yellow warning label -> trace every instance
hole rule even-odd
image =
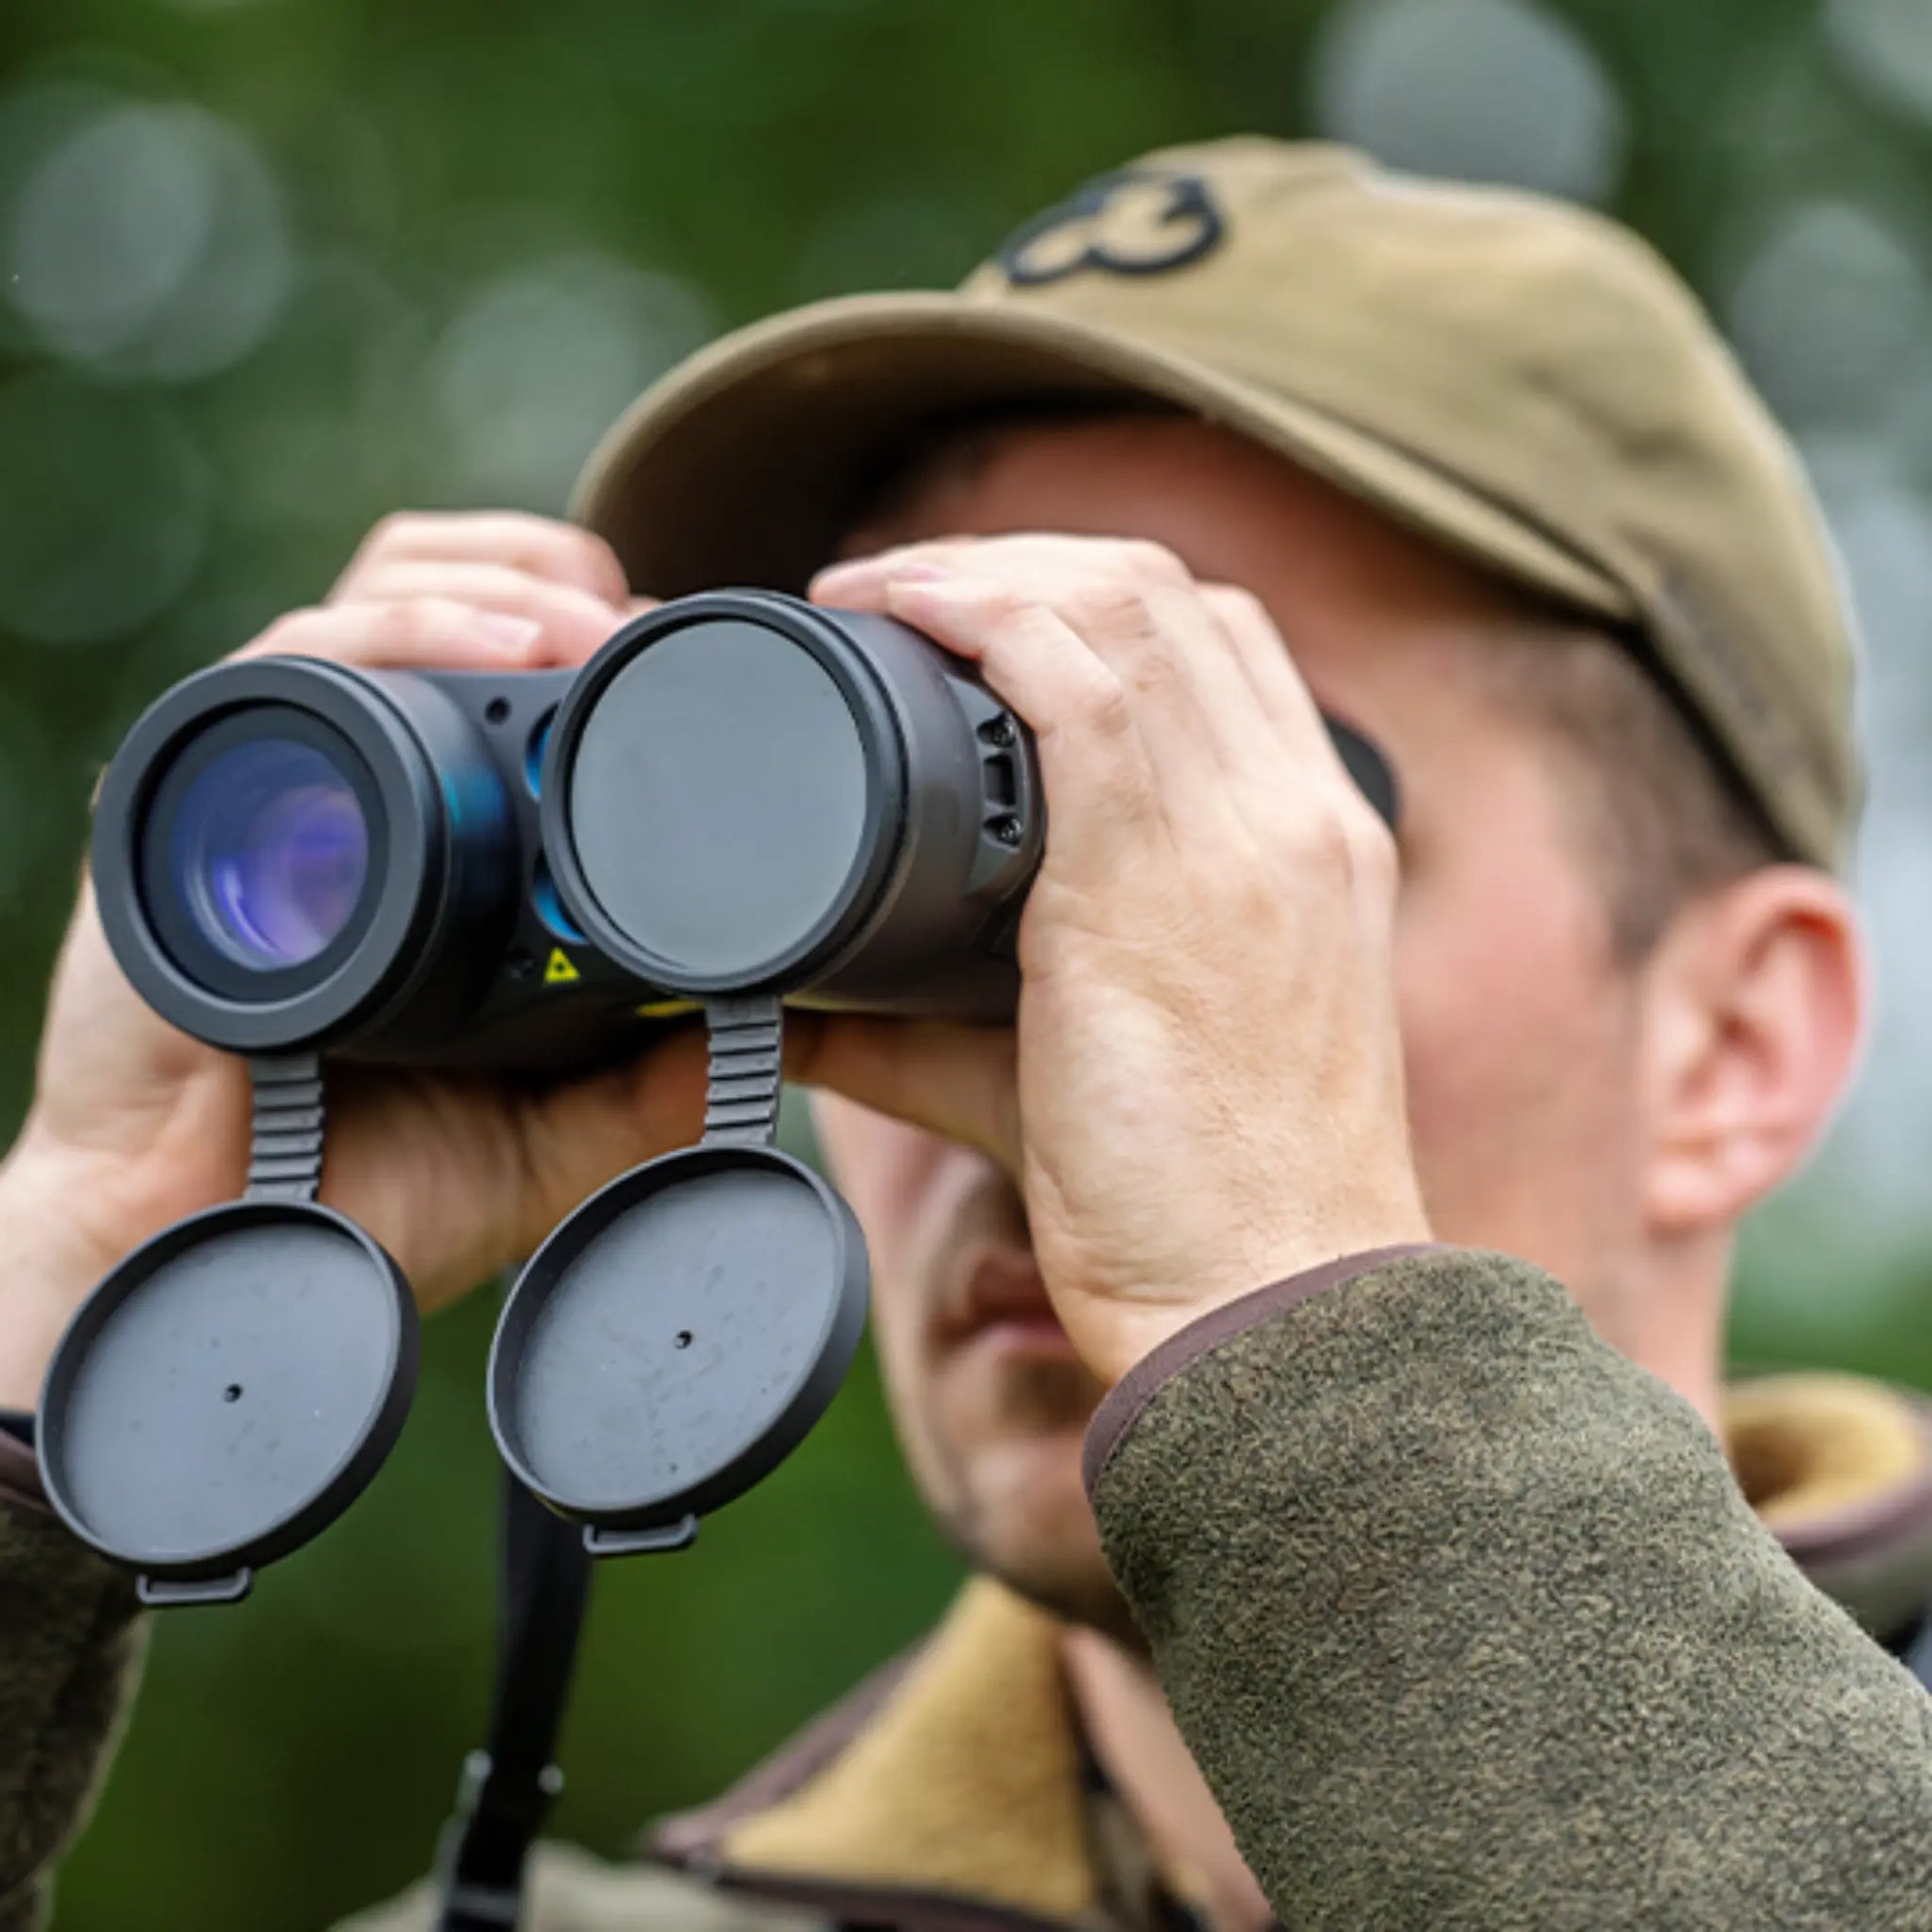
[[[700,1011],[698,1003],[685,999],[671,999],[643,1004],[633,1008],[634,1016],[645,1019],[657,1019],[681,1017]]]
[[[553,948],[545,968],[544,983],[554,985],[574,982],[580,979],[580,971],[561,948]]]

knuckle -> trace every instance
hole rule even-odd
[[[1229,624],[1249,627],[1262,626],[1273,627],[1273,621],[1261,600],[1245,587],[1225,584],[1201,586],[1201,595],[1213,614]]]
[[[613,555],[605,541],[583,527],[526,513],[519,513],[516,526],[524,540],[540,553],[570,564],[599,564]]]
[[[1126,737],[1132,729],[1133,711],[1127,688],[1119,676],[1105,665],[1095,665],[1082,683],[1078,696],[1070,708],[1073,719],[1084,732],[1104,741],[1117,741]]]
[[[1399,880],[1399,851],[1392,828],[1365,802],[1351,808],[1348,814],[1353,875],[1361,883],[1377,891],[1392,891]]]
[[[365,563],[393,551],[407,548],[413,534],[423,520],[420,512],[404,510],[387,512],[377,519],[355,552],[354,563]]]
[[[1236,929],[1249,934],[1267,933],[1276,925],[1291,901],[1287,879],[1278,866],[1268,863],[1266,855],[1260,855],[1256,863],[1241,868],[1232,875],[1227,908]]]
[[[1322,786],[1320,793],[1293,815],[1289,837],[1298,865],[1349,892],[1392,890],[1397,874],[1397,853],[1393,835],[1370,806],[1339,783],[1334,787]]]
[[[1026,635],[1033,635],[1050,620],[1050,612],[1038,598],[999,579],[990,577],[972,582],[972,593],[979,617],[991,625]]]
[[[1067,615],[1075,626],[1118,642],[1143,642],[1154,638],[1159,628],[1154,602],[1144,585],[1136,581],[1111,576],[1089,579],[1069,593]]]
[[[302,607],[279,615],[244,646],[232,654],[236,660],[268,655],[313,654],[317,620],[324,614],[314,607]]]
[[[429,649],[447,641],[474,614],[469,607],[450,599],[438,597],[418,597],[398,600],[387,607],[382,626],[388,640],[403,647]]]
[[[597,586],[617,593],[626,586],[626,575],[612,545],[601,536],[580,526],[526,514],[523,520],[532,566],[581,586]]]
[[[1167,546],[1151,539],[1132,538],[1118,541],[1116,551],[1126,569],[1144,581],[1166,585],[1179,585],[1191,582],[1191,574],[1176,554]]]
[[[328,597],[332,604],[369,596],[371,583],[411,551],[414,532],[423,520],[420,512],[395,510],[379,517],[356,546]]]

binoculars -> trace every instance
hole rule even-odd
[[[252,1568],[310,1536],[361,1488],[398,1431],[415,1370],[415,1305],[397,1269],[360,1228],[316,1203],[329,1058],[556,1077],[618,1060],[678,1015],[704,1014],[713,1046],[705,1143],[622,1175],[568,1217],[526,1266],[505,1306],[488,1374],[491,1423],[511,1472],[604,1552],[664,1546],[775,1464],[823,1410],[858,1342],[867,1289],[863,1242],[846,1206],[816,1173],[772,1147],[783,1004],[964,1020],[1005,1019],[1019,997],[1016,932],[1046,833],[1034,740],[969,666],[900,623],[760,591],[679,598],[625,624],[576,673],[367,672],[299,657],[230,661],[184,680],[140,717],[107,768],[95,805],[92,863],[99,917],[138,995],[175,1027],[250,1059],[257,1094],[249,1197],[158,1235],[97,1288],[58,1349],[41,1409],[42,1461],[51,1499],[79,1535],[141,1570],[151,1601],[240,1594]],[[1358,785],[1393,823],[1395,785],[1372,745],[1331,720],[1329,731]]]
[[[134,987],[164,1018],[209,1043],[247,1053],[314,1049],[361,1059],[560,1072],[608,1058],[648,1021],[724,992],[894,1012],[994,1019],[1013,1010],[1013,929],[1044,829],[1031,740],[964,664],[888,619],[822,611],[779,594],[722,593],[679,600],[624,625],[579,673],[370,672],[300,658],[219,664],[176,686],[137,723],[108,768],[95,809],[94,876],[106,935]]]

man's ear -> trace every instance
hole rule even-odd
[[[1666,1239],[1723,1230],[1795,1171],[1819,1136],[1853,1069],[1865,1018],[1867,991],[1863,949],[1854,910],[1838,882],[1814,868],[1781,865],[1759,869],[1691,902],[1680,912],[1643,968],[1643,1060],[1648,1126],[1645,1208],[1651,1232]]]

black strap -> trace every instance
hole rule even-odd
[[[459,1788],[457,1811],[445,1831],[439,1869],[441,1906],[436,1932],[509,1932],[518,1924],[525,1862],[531,1845],[563,1783],[553,1757],[584,1616],[590,1567],[579,1527],[552,1514],[504,1471],[497,1666],[487,1746],[469,1755]]]

